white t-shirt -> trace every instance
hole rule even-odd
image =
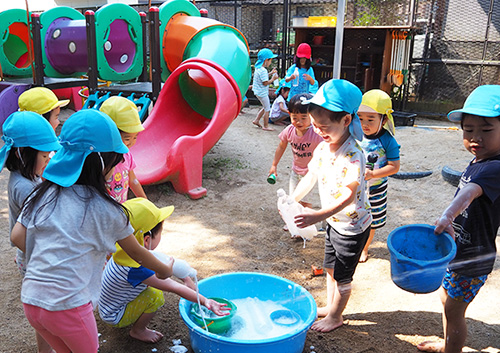
[[[21,213],[18,220],[27,228],[26,241],[26,253],[27,269],[22,286],[21,301],[26,304],[37,306],[50,311],[58,311],[70,309],[92,302],[94,308],[99,298],[102,272],[106,254],[115,251],[115,242],[125,238],[133,233],[133,228],[127,221],[125,213],[97,194],[94,189],[79,184],[66,188],[54,186],[45,193],[35,206],[36,211],[29,214]],[[60,191],[55,202],[42,206],[52,198],[57,189]]]
[[[340,193],[342,188],[356,181],[359,183],[354,202],[336,214],[328,218],[327,222],[338,232],[345,235],[352,235],[359,234],[366,230],[372,221],[364,176],[365,164],[365,157],[361,148],[351,135],[342,146],[334,154],[330,150],[330,145],[324,141],[320,143],[314,152],[313,157],[308,166],[309,171],[317,177],[322,208],[328,208],[338,203],[337,199],[342,195]]]
[[[286,101],[282,95],[278,95],[274,101],[271,110],[270,117],[273,118],[279,118],[282,112],[280,108],[280,103],[283,103],[285,109],[287,109],[287,106]]]

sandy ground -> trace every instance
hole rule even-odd
[[[310,241],[304,250],[302,241],[291,239],[282,229],[282,222],[276,209],[276,190],[281,187],[287,189],[292,154],[288,150],[280,163],[277,185],[270,185],[265,181],[278,141],[279,126],[274,132],[265,132],[252,126],[251,121],[258,110],[254,107],[244,110],[213,149],[205,156],[203,184],[208,190],[206,198],[194,201],[175,193],[170,184],[145,187],[148,197],[159,206],[174,204],[177,209],[165,224],[161,249],[175,257],[185,259],[197,269],[200,278],[233,271],[253,271],[269,273],[287,278],[303,286],[313,295],[319,306],[324,305],[326,296],[325,278],[311,276],[311,265],[322,266],[324,240],[322,234]],[[449,165],[456,169],[463,169],[472,156],[462,147],[461,132],[444,129],[432,129],[417,127],[402,127],[397,129],[396,137],[401,145],[401,170],[405,172],[432,171],[432,175],[423,179],[405,180],[390,179],[388,225],[377,232],[371,248],[369,261],[358,266],[353,283],[353,292],[344,314],[348,324],[331,333],[318,333],[311,331],[307,334],[304,352],[330,353],[377,352],[417,352],[415,345],[424,340],[442,337],[441,306],[436,293],[418,295],[403,291],[391,282],[389,255],[386,244],[388,233],[398,226],[416,223],[432,223],[452,198],[455,188],[443,180],[440,173],[442,166]],[[0,283],[0,343],[0,352],[35,352],[34,332],[24,317],[19,297],[21,280],[13,261],[15,252],[8,242],[7,169],[0,174],[0,226],[4,235],[4,241],[0,242]],[[157,344],[146,344],[129,338],[127,329],[110,328],[98,319],[101,347],[99,352],[169,352],[173,339],[181,339],[183,344],[190,349],[189,332],[178,313],[178,297],[166,293],[166,304],[154,319],[151,327],[164,333],[165,338]],[[467,311],[468,335],[465,352],[500,352],[500,258],[487,283]],[[416,125],[451,126],[449,122],[417,119]]]

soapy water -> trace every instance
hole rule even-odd
[[[271,314],[278,310],[288,311],[290,309],[271,300],[264,301],[253,297],[238,299],[234,299],[230,300],[239,308],[232,320],[231,330],[221,335],[232,339],[245,340],[260,340],[278,337],[286,334],[301,326],[303,322],[299,315],[292,316],[286,315],[279,316],[272,321]]]

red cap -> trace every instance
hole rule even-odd
[[[296,56],[300,58],[304,58],[311,59],[312,52],[310,47],[309,44],[305,43],[301,43],[298,47],[296,52]]]

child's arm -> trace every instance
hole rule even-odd
[[[306,212],[295,217],[295,221],[296,225],[300,228],[304,228],[308,226],[319,222],[324,220],[333,215],[339,212],[354,201],[357,189],[359,184],[356,180],[350,184],[344,187],[340,191],[340,196],[337,200],[337,203],[327,208],[323,208],[317,211],[310,209],[305,209]],[[307,177],[307,174],[301,182]],[[300,186],[300,182],[297,188]]]
[[[317,179],[316,175],[310,172],[308,172],[302,179],[297,186],[292,196],[293,199],[298,202],[307,195],[314,186],[317,180]]]
[[[310,85],[314,85],[315,83],[315,79],[310,75],[306,73],[304,75],[303,73],[303,78],[308,81],[309,81]]]
[[[381,168],[372,170],[368,169],[366,169],[365,176],[365,180],[369,180],[375,178],[381,178],[389,176],[395,174],[399,171],[400,167],[400,163],[399,159],[394,161],[388,161],[386,166],[385,166]]]
[[[289,111],[288,110],[283,102],[280,102],[279,105],[281,111],[285,113],[289,114]]]
[[[141,197],[147,199],[147,197],[144,191],[142,186],[136,177],[134,172],[132,168],[129,171],[129,186],[132,191],[136,197]]]
[[[23,252],[25,252],[26,244],[26,227],[24,227],[21,223],[17,222],[16,223],[11,231],[11,235],[10,238],[12,243]]]
[[[187,286],[169,278],[165,279],[159,279],[155,274],[142,282],[147,285],[158,289],[163,291],[175,293],[181,297],[192,302],[197,302],[197,295],[196,291],[192,289]],[[226,311],[230,310],[230,308],[226,307],[226,304],[222,304],[210,299],[205,298],[204,296],[200,294],[200,303],[216,314],[220,316],[230,314]]]
[[[483,194],[483,190],[478,184],[472,183],[468,183],[460,190],[452,201],[450,205],[444,211],[441,216],[436,223],[435,234],[440,234],[445,231],[454,237],[454,231],[452,225],[453,220],[467,208],[472,202],[474,200],[479,197]]]
[[[163,279],[172,276],[172,267],[174,260],[171,256],[166,264],[156,258],[153,254],[144,247],[140,245],[133,234],[132,234],[127,237],[118,241],[117,242],[128,255],[134,260],[141,265],[156,272],[156,274],[158,277]]]
[[[280,142],[275,152],[275,153],[271,168],[268,175],[275,174],[277,177],[277,166],[286,149],[287,145],[287,142],[285,141],[280,140]]]
[[[264,81],[262,82],[264,86],[268,86],[269,85],[277,79],[279,78],[276,68],[274,68],[270,73],[272,77],[267,81]]]

